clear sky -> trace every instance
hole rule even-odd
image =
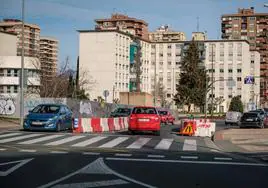
[[[185,32],[189,40],[192,32],[197,30],[197,17],[199,17],[199,31],[207,31],[208,39],[220,39],[221,31],[220,18],[222,14],[232,13],[236,13],[238,8],[248,8],[253,6],[256,12],[268,12],[268,8],[263,7],[264,3],[268,3],[268,0],[161,0],[74,0],[25,0],[25,22],[38,24],[41,28],[41,35],[52,36],[58,39],[60,43],[59,48],[59,61],[62,62],[68,55],[73,68],[78,54],[78,34],[76,30],[85,29],[94,29],[94,19],[99,18],[105,18],[110,17],[113,12],[127,14],[128,16],[143,19],[149,23],[149,30],[152,31],[161,25],[166,24],[170,25],[172,29]],[[7,18],[21,18],[21,0],[0,0],[0,19]]]

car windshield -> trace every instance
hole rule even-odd
[[[134,108],[133,113],[134,114],[157,114],[157,112],[155,108]]]
[[[128,108],[119,108],[114,112],[117,113],[129,113],[130,111],[130,109]]]
[[[243,113],[243,118],[254,118],[258,116],[258,114],[256,113],[245,113],[244,115]]]
[[[167,115],[169,113],[166,111],[159,111],[159,114],[162,115]]]
[[[59,112],[60,108],[60,106],[54,105],[39,105],[33,109],[32,112],[33,113],[51,114],[55,114]]]

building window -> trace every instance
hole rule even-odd
[[[3,77],[4,75],[4,69],[0,69],[0,77]]]
[[[151,45],[152,49],[155,49],[155,45]]]
[[[160,65],[163,66],[163,62],[159,62]]]
[[[14,76],[16,77],[20,76],[18,74],[19,70],[17,69],[15,69],[14,72]]]
[[[14,91],[12,92],[17,93],[18,93],[18,86],[14,86]]]
[[[178,53],[176,53],[176,57],[179,57],[181,55]]]
[[[163,53],[160,53],[159,56],[162,57],[163,57]]]
[[[171,45],[168,45],[167,48],[170,49],[172,48]]]
[[[7,86],[7,93],[11,93],[11,86]]]
[[[228,69],[228,73],[232,73],[234,71],[232,69]]]
[[[242,78],[241,77],[237,77],[237,81],[240,82],[242,81]]]
[[[128,88],[128,83],[124,84],[126,85],[126,88]]]
[[[220,69],[220,73],[224,73],[224,69]]]
[[[228,98],[232,98],[232,95],[228,95]]]
[[[254,64],[254,60],[251,60],[251,64]]]
[[[167,98],[171,98],[171,94],[168,93],[167,96]]]
[[[237,72],[240,73],[242,72],[242,69],[237,69]]]
[[[7,72],[7,76],[10,77],[12,76],[12,72],[11,69],[8,69]]]
[[[176,44],[176,49],[180,49],[181,47],[181,45],[180,44]]]
[[[4,86],[0,86],[0,93],[4,93]]]

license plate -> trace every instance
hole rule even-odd
[[[139,119],[140,122],[148,122],[150,120],[148,119]]]
[[[246,121],[253,121],[253,119],[246,119]]]
[[[36,122],[34,121],[33,120],[32,125],[42,125],[44,123],[40,122]]]

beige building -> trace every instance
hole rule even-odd
[[[127,15],[119,14],[112,14],[111,18],[100,19],[96,19],[95,22],[98,24],[95,26],[95,30],[119,30],[147,40],[148,40],[148,23],[147,23],[143,20],[138,19],[129,17]]]
[[[0,43],[0,96],[9,97],[16,97],[18,94],[20,86],[20,82],[21,60],[21,56],[17,56],[17,36],[9,33],[0,32],[0,41],[9,41],[5,44],[5,48],[3,48],[3,42]],[[38,58],[32,57],[25,57],[24,60],[25,86],[26,96],[32,96],[37,97],[39,96],[40,80],[39,71],[40,73],[40,62]]]
[[[40,32],[40,28],[39,26],[34,24],[24,23],[24,55],[26,56],[35,57],[39,57],[39,50]],[[19,56],[21,55],[22,47],[22,23],[20,20],[14,19],[4,19],[4,20],[0,22],[0,31],[3,31],[17,34],[17,39],[18,37],[17,44],[17,55]]]
[[[58,58],[58,40],[57,40],[54,38],[45,36],[41,36],[40,39],[40,58],[42,74],[42,78],[44,78],[50,80],[55,76],[57,70]]]
[[[149,33],[149,40],[153,42],[161,42],[178,41],[185,41],[186,39],[185,33],[184,32],[174,31],[169,28],[170,27],[166,25],[164,26],[159,27],[156,31],[152,32]]]
[[[205,32],[192,32],[192,40],[199,41],[207,40],[207,37]]]
[[[120,92],[126,92],[130,90],[130,83],[131,79],[135,79],[133,74],[131,76],[130,63],[130,47],[133,42],[132,37],[133,36],[120,31],[103,31],[87,30],[83,30],[79,32],[79,50],[80,72],[84,72],[83,71],[95,81],[95,86],[85,92],[90,94],[90,99],[92,100],[97,99],[100,95],[100,97],[104,98],[103,94],[104,90],[108,90],[109,94],[107,98],[107,102],[111,102],[115,99],[120,99]],[[145,92],[149,92],[150,90],[149,67],[150,65],[150,44],[144,40],[140,40],[140,44],[142,48],[142,63],[141,90]]]

